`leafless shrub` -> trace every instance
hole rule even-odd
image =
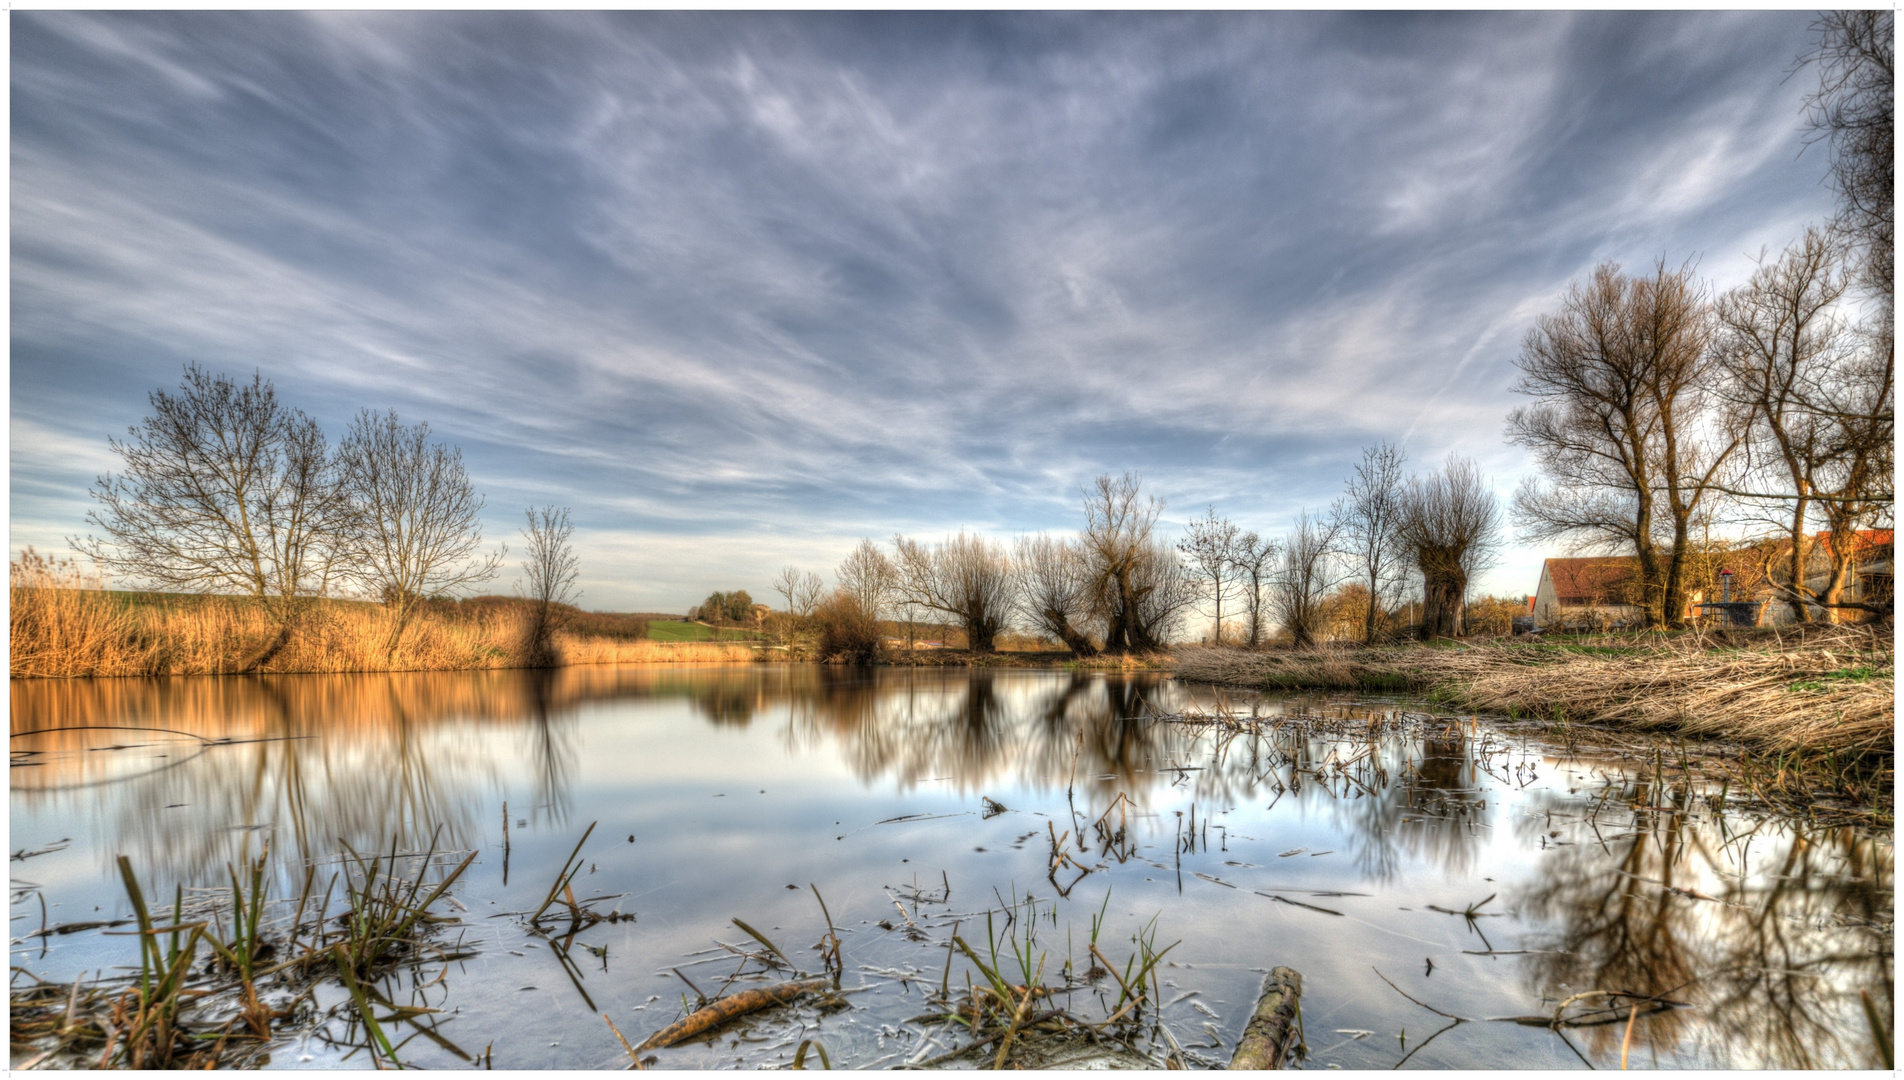
[[[854,593],[841,587],[816,607],[812,615],[817,630],[818,652],[821,659],[834,662],[863,664],[875,662],[882,653],[882,639],[877,620]]]
[[[774,581],[773,587],[787,603],[789,613],[800,619],[810,616],[825,595],[825,583],[819,576],[811,572],[802,573],[796,566],[785,566]]]
[[[1274,576],[1274,567],[1283,550],[1275,540],[1261,537],[1253,530],[1236,536],[1231,557],[1244,605],[1246,628],[1246,645],[1251,648],[1259,647],[1265,639],[1269,590]]]
[[[1129,654],[1160,649],[1195,599],[1194,583],[1184,571],[1173,547],[1153,538],[1153,529],[1163,505],[1153,497],[1141,495],[1139,481],[1130,474],[1117,478],[1102,474],[1085,493],[1086,526],[1079,541],[1089,569],[1091,603],[1104,625],[1105,650]]]

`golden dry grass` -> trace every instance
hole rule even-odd
[[[231,597],[142,597],[102,590],[99,581],[70,563],[29,554],[12,564],[10,599],[10,674],[15,678],[45,678],[220,674],[246,672],[277,635],[277,627],[259,606]],[[322,600],[312,605],[297,621],[291,641],[261,669],[276,673],[478,670],[522,667],[526,663],[524,608],[490,605],[450,615],[429,611],[418,613],[394,654],[386,650],[388,624],[384,609],[374,604]],[[640,663],[723,663],[752,660],[753,650],[733,643],[672,644],[561,633],[556,640],[562,665]]]
[[[647,663],[724,663],[747,662],[755,659],[755,650],[743,642],[664,642],[558,635],[557,644],[564,663],[569,665]]]
[[[1890,638],[1863,628],[1848,627],[1795,642],[1765,641],[1741,647],[1719,647],[1696,637],[1579,648],[1561,645],[1487,644],[1453,649],[1410,646],[1251,653],[1234,650],[1193,649],[1180,652],[1175,673],[1184,679],[1263,688],[1374,689],[1422,693],[1465,709],[1623,727],[1724,737],[1770,748],[1892,753],[1894,742],[1894,661]]]

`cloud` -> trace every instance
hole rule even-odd
[[[1526,466],[1499,438],[1524,328],[1597,260],[1698,256],[1721,287],[1750,269],[1743,256],[1828,209],[1818,161],[1797,158],[1800,86],[1782,76],[1806,39],[1804,14],[762,13],[23,13],[12,37],[12,528],[42,544],[77,529],[85,480],[68,443],[103,447],[187,361],[263,373],[336,432],[359,407],[394,408],[462,446],[502,537],[528,502],[574,505],[594,603],[620,609],[682,609],[716,587],[759,591],[783,562],[828,568],[858,535],[1073,528],[1078,486],[1100,472],[1138,471],[1185,517],[1206,503],[1267,532],[1333,497],[1363,444],[1402,437],[1419,463],[1456,451],[1481,459],[1505,495]],[[1486,588],[1532,588],[1502,572]]]

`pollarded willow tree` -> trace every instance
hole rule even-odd
[[[344,553],[340,575],[383,603],[389,620],[385,649],[394,655],[420,603],[427,597],[494,578],[505,551],[481,554],[480,515],[485,502],[469,481],[458,449],[431,441],[428,423],[405,426],[393,411],[380,414],[365,410],[354,420],[337,451],[338,475],[349,512],[342,518],[339,540]]]
[[[1026,623],[1057,639],[1078,656],[1093,656],[1100,650],[1091,636],[1098,623],[1097,612],[1093,609],[1090,567],[1083,548],[1074,541],[1042,535],[1018,538],[1014,546],[1014,562],[1018,576],[1017,595],[1020,612]]]
[[[1196,598],[1195,584],[1183,567],[1173,546],[1154,535],[1155,523],[1163,508],[1160,501],[1141,493],[1138,479],[1128,473],[1117,479],[1103,474],[1084,493],[1086,525],[1078,541],[1088,568],[1091,607],[1103,621],[1105,650],[1127,654],[1155,651],[1164,645]]]
[[[347,510],[323,433],[313,418],[279,403],[273,385],[257,374],[246,384],[193,365],[188,365],[179,392],[153,391],[148,397],[154,413],[110,444],[124,471],[99,477],[90,493],[97,504],[86,519],[105,535],[71,539],[74,547],[110,572],[164,589],[238,593],[257,601],[276,626],[275,636],[245,667],[256,671],[290,643],[298,619],[313,597],[326,591],[342,553],[338,541]]]
[[[962,532],[942,543],[931,547],[897,534],[894,538],[897,595],[906,603],[954,617],[964,628],[969,650],[979,653],[994,652],[996,637],[1006,628],[1014,603],[1016,580],[1010,557],[1002,544]]]
[[[1423,477],[1411,477],[1405,496],[1399,536],[1423,580],[1423,637],[1460,637],[1466,632],[1463,623],[1466,588],[1474,576],[1484,569],[1499,550],[1503,512],[1492,488],[1471,460],[1451,456],[1442,469]]]

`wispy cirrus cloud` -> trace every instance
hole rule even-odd
[[[1072,528],[1079,485],[1102,471],[1137,470],[1185,518],[1206,504],[1269,532],[1332,497],[1365,443],[1403,437],[1418,464],[1456,452],[1479,458],[1505,494],[1526,464],[1499,440],[1517,346],[1531,320],[1596,261],[1694,258],[1721,285],[1743,276],[1750,253],[1827,211],[1821,161],[1797,157],[1800,87],[1783,75],[1807,40],[1804,14],[482,14],[314,13],[21,13],[12,34],[12,515],[15,548],[79,532],[98,453],[188,361],[265,375],[335,432],[358,407],[393,408],[459,444],[490,502],[489,534],[506,536],[529,501],[574,505],[592,606],[679,609],[714,587],[763,587],[782,562],[827,568],[859,534]],[[1536,552],[1520,548],[1486,586],[1526,592]]]

